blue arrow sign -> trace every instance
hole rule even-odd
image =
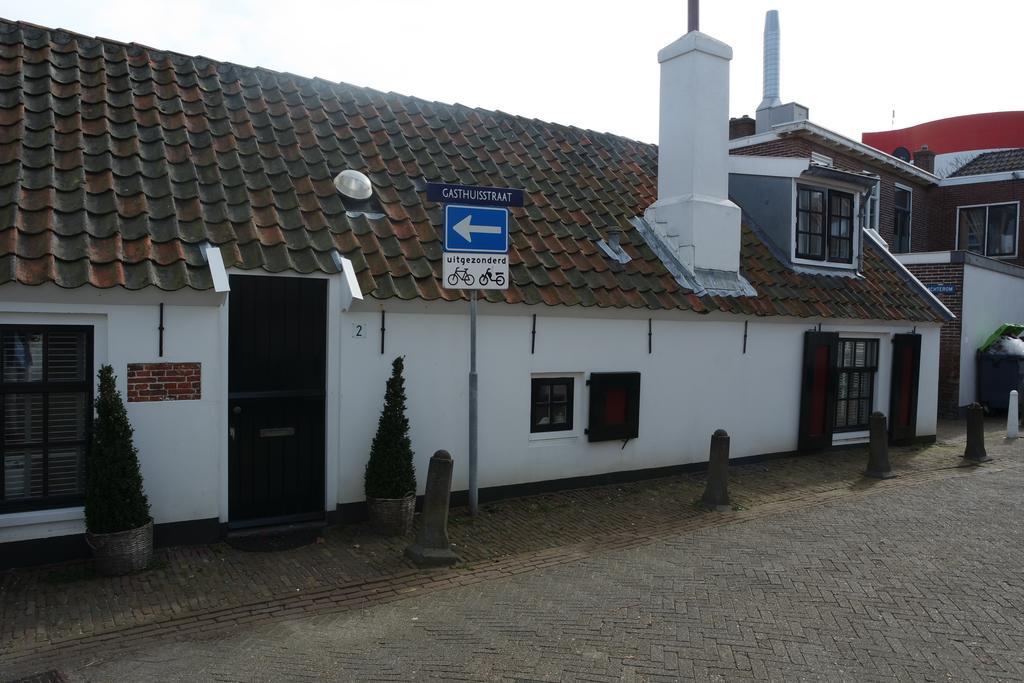
[[[490,253],[508,253],[508,210],[503,208],[475,206],[447,205],[445,209],[445,251],[485,252]]]

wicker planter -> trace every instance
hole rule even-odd
[[[374,531],[382,535],[395,536],[408,535],[412,532],[416,498],[414,493],[410,493],[403,498],[389,499],[367,497],[367,504],[371,526]]]
[[[86,533],[86,541],[93,551],[95,569],[100,575],[115,576],[123,575],[146,569],[153,557],[153,524],[151,519],[147,524],[130,530],[105,534]]]

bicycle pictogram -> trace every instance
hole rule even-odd
[[[447,279],[449,286],[456,286],[460,281],[468,286],[473,286],[475,282],[474,276],[468,272],[468,268],[465,267],[461,268],[456,268],[454,272],[450,274]]]

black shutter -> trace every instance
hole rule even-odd
[[[626,440],[638,437],[639,416],[640,372],[621,372],[619,373],[591,373],[589,381],[589,415],[587,433],[588,441],[593,442],[613,440]]]
[[[921,347],[921,336],[917,334],[896,334],[893,339],[893,351],[889,416],[890,438],[891,443],[898,445],[912,442],[916,435],[916,427]]]
[[[803,451],[819,450],[831,446],[835,419],[836,371],[836,358],[839,334],[808,331],[805,335],[804,353],[801,382],[802,386],[798,446],[798,450]]]

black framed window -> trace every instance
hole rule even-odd
[[[75,326],[0,326],[0,471],[0,510],[7,511],[64,507],[81,504],[84,482],[84,462],[92,419],[92,328]]]
[[[866,339],[839,339],[837,353],[837,373],[835,423],[835,431],[861,431],[869,428],[869,417],[873,409],[875,376],[878,368],[878,340]]]
[[[824,234],[826,201],[825,196],[825,191],[820,189],[798,186],[797,213],[797,221],[796,225],[797,237],[796,255],[800,258],[824,260],[825,256],[825,243]]]
[[[616,373],[592,373],[588,381],[590,391],[589,402],[589,415],[587,433],[588,441],[593,442],[613,440],[626,440],[638,437],[639,418],[640,372],[618,372]]]
[[[910,251],[910,243],[912,208],[912,194],[911,190],[896,186],[894,196],[894,231],[895,237],[892,252],[897,253],[906,253]]]
[[[1017,247],[1019,216],[1019,202],[999,204],[959,207],[957,220],[958,226],[958,248],[993,257],[1014,257],[1017,253]]]
[[[853,195],[834,191],[829,191],[829,226],[830,224],[828,251],[828,260],[833,262],[852,263],[853,253],[853,203]]]
[[[796,257],[805,259],[843,263],[853,263],[854,209],[854,200],[852,194],[829,189],[797,185],[796,237]]]
[[[572,377],[557,377],[553,378],[532,378],[531,433],[538,433],[558,431],[567,431],[573,429],[573,395],[574,381]]]

